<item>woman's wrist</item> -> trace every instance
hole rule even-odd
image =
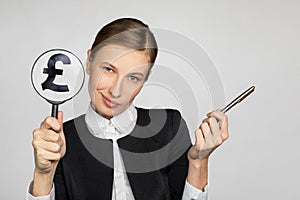
[[[189,183],[190,184],[196,188],[197,188],[203,191],[208,182],[208,158],[203,158],[205,159],[194,159],[196,160],[189,159],[189,166],[187,180]]]
[[[47,173],[42,173],[35,169],[34,172],[33,184],[31,194],[34,196],[43,196],[48,195],[51,191],[53,183],[54,173],[51,172]]]

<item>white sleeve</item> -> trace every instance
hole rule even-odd
[[[46,195],[47,196],[42,196],[36,197],[32,196],[31,192],[32,190],[32,181],[29,185],[26,196],[26,200],[55,200],[55,192],[54,185],[53,183],[52,188],[50,194]]]
[[[186,181],[185,186],[182,198],[182,200],[207,200],[208,198],[208,185],[205,186],[204,191],[201,190],[196,188],[190,184],[189,184],[187,180]]]

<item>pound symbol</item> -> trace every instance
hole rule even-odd
[[[55,66],[56,62],[60,61],[64,64],[71,64],[71,61],[69,57],[63,54],[59,53],[54,55],[53,55],[49,58],[47,66],[49,68],[44,68],[43,71],[44,74],[48,74],[48,76],[46,80],[41,84],[43,90],[49,89],[53,91],[60,92],[68,92],[69,90],[67,85],[58,85],[53,83],[54,79],[55,79],[56,75],[61,75],[63,74],[63,70],[61,69],[56,69]]]

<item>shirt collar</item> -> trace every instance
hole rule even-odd
[[[136,124],[137,116],[137,111],[134,105],[130,104],[128,108],[124,111],[118,115],[114,116],[109,120],[98,114],[92,107],[90,103],[85,118],[86,123],[90,131],[94,136],[107,139],[114,139],[112,138],[118,139],[127,135],[133,130]],[[115,131],[111,130],[113,129],[117,130]]]

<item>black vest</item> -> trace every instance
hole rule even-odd
[[[169,109],[147,109],[137,108],[137,121],[135,127],[131,133],[117,141],[121,152],[128,178],[135,200],[179,200],[182,196],[188,169],[187,151],[191,145],[188,129],[185,122],[177,110]],[[74,119],[64,123],[64,132],[66,139],[66,144],[67,150],[65,155],[60,161],[56,170],[54,179],[55,187],[55,200],[111,200],[112,195],[113,177],[113,163],[112,140],[97,138],[90,133],[85,123],[84,114]]]

